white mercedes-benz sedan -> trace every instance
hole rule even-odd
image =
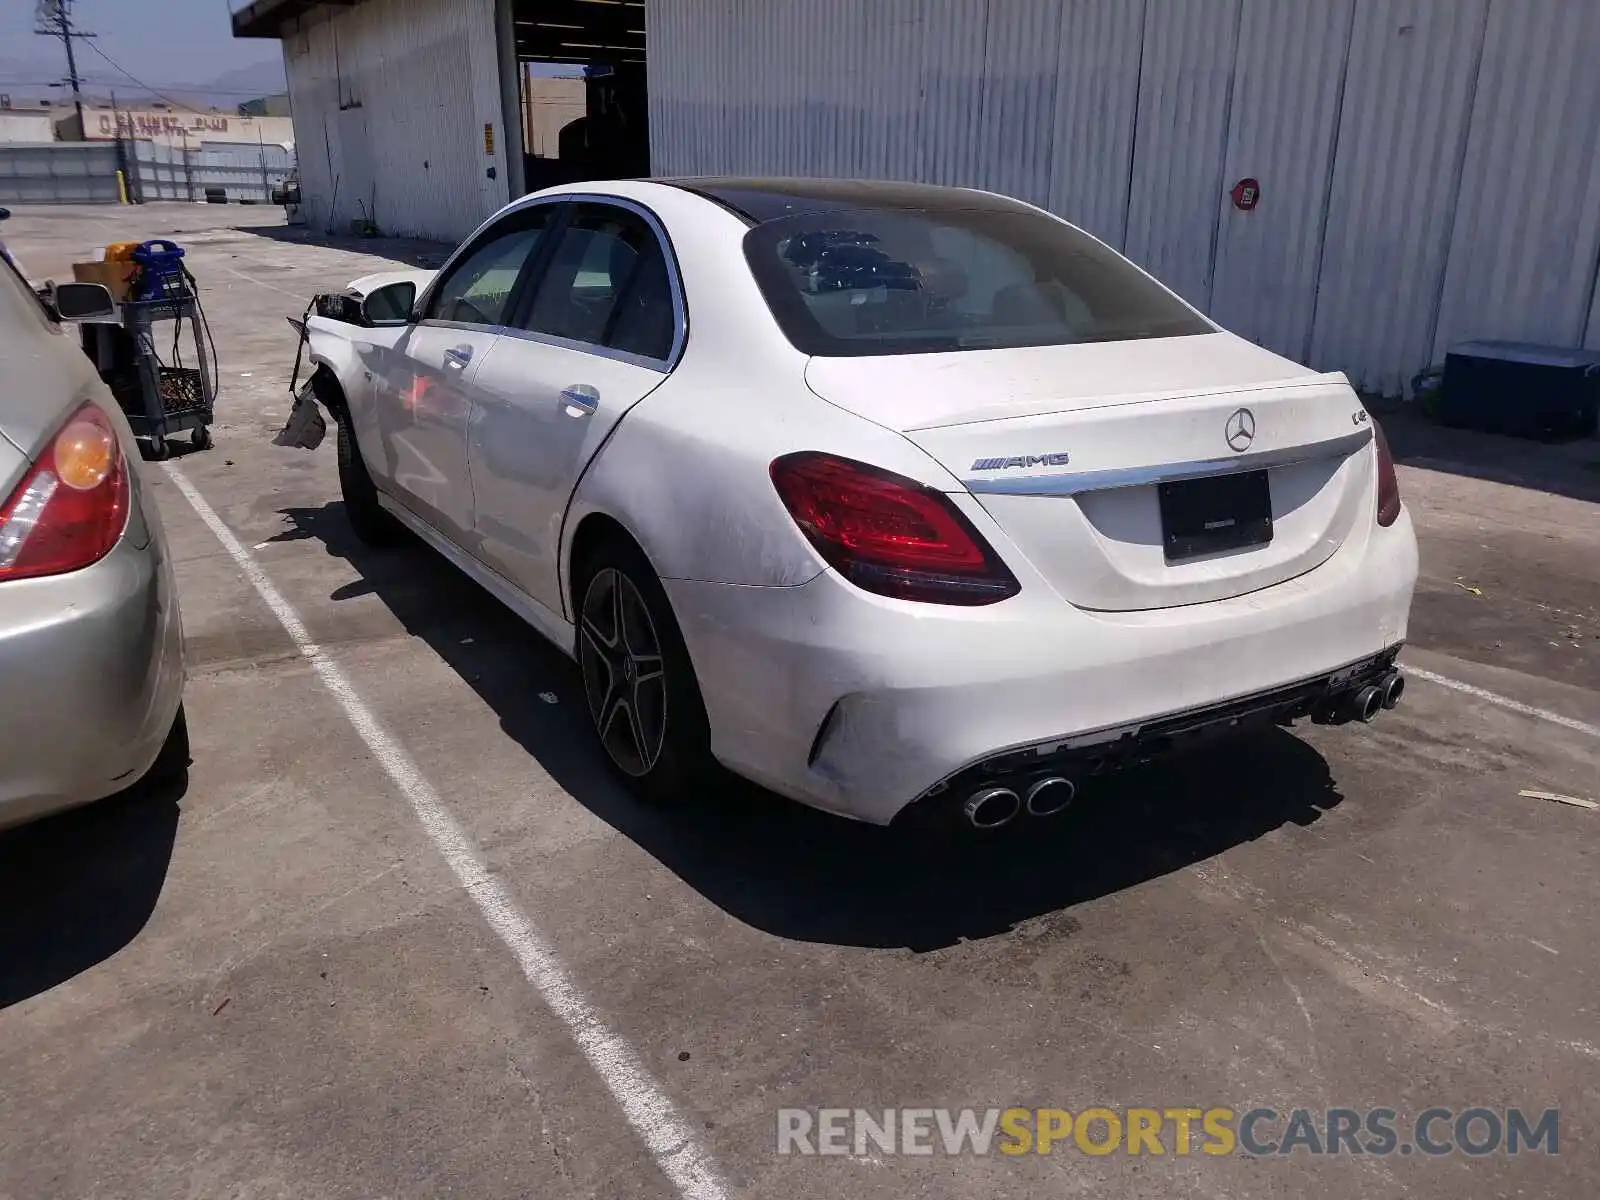
[[[1370,720],[1401,698],[1398,664],[1417,570],[1417,547],[1383,435],[1343,376],[1314,372],[1227,333],[1097,239],[1032,205],[984,192],[892,183],[705,178],[574,185],[524,197],[493,216],[437,271],[358,280],[342,311],[309,319],[314,394],[336,418],[343,498],[356,533],[379,543],[408,527],[577,660],[596,736],[615,769],[658,798],[681,794],[713,760],[786,796],[871,823],[924,819],[986,829],[1062,811],[1082,781],[1212,734],[1295,720]]]

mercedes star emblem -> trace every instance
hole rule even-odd
[[[1236,452],[1242,452],[1248,449],[1253,442],[1256,431],[1256,422],[1253,414],[1249,408],[1239,408],[1228,417],[1225,427],[1225,438],[1230,448]]]

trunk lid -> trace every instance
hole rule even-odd
[[[930,355],[811,359],[806,381],[822,398],[902,433],[960,480],[1036,569],[1069,603],[1094,610],[1143,610],[1217,600],[1265,588],[1313,570],[1370,521],[1375,489],[1370,420],[1343,376],[1318,374],[1224,333],[1195,337]]]

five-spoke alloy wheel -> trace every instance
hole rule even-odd
[[[648,609],[634,584],[619,569],[605,566],[590,577],[584,598],[579,635],[584,683],[591,717],[604,748],[618,768],[635,779],[647,775],[660,757],[667,723],[667,699],[660,641]]]
[[[694,672],[664,591],[642,555],[629,546],[613,542],[600,547],[580,568],[576,593],[578,613],[577,650],[588,713],[598,739],[612,765],[636,787],[655,800],[678,801],[704,779],[709,760],[707,720]]]

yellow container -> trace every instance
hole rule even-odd
[[[131,261],[132,251],[142,243],[132,241],[112,243],[106,246],[104,254],[104,262],[122,262]]]
[[[134,262],[81,262],[73,264],[74,280],[79,282],[104,284],[111,293],[113,300],[120,302],[126,301],[131,298],[133,281],[141,269]]]

